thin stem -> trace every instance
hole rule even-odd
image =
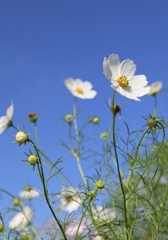
[[[18,133],[19,130],[15,125],[14,126],[12,121],[11,124],[9,127],[13,127]]]
[[[154,160],[158,153],[162,147],[162,146],[164,143],[165,135],[165,131],[163,125],[160,123],[158,123],[161,127],[163,131],[162,141],[161,142],[155,153],[152,157],[150,161],[148,161],[147,165],[144,171],[139,179],[136,184],[134,188],[131,192],[127,198],[128,200],[130,197],[135,191],[140,181],[143,177],[147,170]]]
[[[74,99],[73,110],[73,120],[75,131],[76,146],[76,150],[74,151],[72,148],[71,151],[72,153],[75,157],[76,158],[79,171],[85,185],[86,186],[87,186],[87,182],[81,166],[79,154],[80,138],[78,127],[77,123],[77,119],[75,118],[77,118],[76,107],[76,98]]]
[[[125,218],[126,230],[126,238],[127,240],[129,239],[128,232],[128,223],[127,214],[126,199],[124,188],[121,175],[120,170],[119,162],[118,158],[117,149],[115,135],[115,113],[113,113],[113,132],[112,136],[113,138],[114,150],[117,166],[117,170],[119,178],[120,185],[123,197],[124,213]],[[112,109],[114,109],[114,99],[116,91],[115,91],[112,98]]]
[[[156,95],[152,96],[154,97],[154,114],[153,112],[154,117],[156,117],[156,113],[157,105],[157,99]]]
[[[45,198],[48,206],[51,212],[59,227],[65,240],[67,240],[66,236],[64,232],[64,230],[59,220],[55,214],[55,213],[51,205],[50,206],[50,202],[48,196],[48,192],[46,188],[44,174],[42,165],[40,156],[38,150],[36,146],[32,140],[28,139],[28,142],[33,146],[35,150],[39,160],[38,160],[37,164],[39,172],[40,177],[42,182],[44,193]]]
[[[53,163],[48,157],[45,153],[40,142],[39,138],[38,131],[36,123],[34,125],[34,129],[36,141],[38,145],[39,149],[39,151],[45,158],[50,165],[53,166]],[[73,187],[73,184],[65,174],[61,171],[61,175],[65,178],[65,180],[69,182],[71,186],[72,185]],[[57,175],[57,177],[61,183],[65,186],[65,184],[63,180]],[[59,171],[59,167],[58,169],[56,165],[55,167],[57,171]]]

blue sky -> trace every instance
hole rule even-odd
[[[93,133],[97,134],[109,128],[111,117],[105,104],[103,98],[107,100],[111,97],[113,91],[109,82],[103,74],[102,65],[104,57],[108,57],[112,53],[117,53],[120,57],[121,61],[128,58],[134,61],[137,66],[136,74],[146,74],[149,84],[155,81],[162,81],[164,89],[168,89],[168,26],[167,1],[151,0],[145,1],[123,0],[71,1],[67,0],[55,1],[32,0],[26,1],[17,0],[13,1],[0,1],[0,81],[1,85],[0,92],[0,115],[3,116],[12,99],[15,109],[13,121],[20,128],[32,133],[33,139],[33,126],[27,119],[28,113],[34,111],[38,114],[42,113],[38,122],[40,139],[48,155],[55,160],[65,155],[64,149],[54,147],[58,143],[58,139],[64,139],[69,132],[59,118],[72,111],[73,98],[64,85],[64,80],[69,77],[79,78],[90,81],[98,94],[94,100],[77,100],[78,106],[82,109],[87,107],[79,121],[83,122],[89,115],[98,115],[101,119],[100,125],[92,127]],[[9,129],[0,136],[0,142],[1,150],[0,187],[4,188],[17,195],[23,185],[30,184],[37,188],[41,186],[38,177],[32,173],[25,163],[20,161],[26,158],[24,151],[28,150],[25,146],[18,148],[14,142],[14,129]],[[142,97],[140,102],[132,101],[116,94],[116,102],[123,106],[122,119],[118,121],[118,127],[123,130],[121,134],[125,134],[123,125],[125,120],[132,130],[141,129],[145,123],[143,118],[150,114],[153,108],[153,97],[146,96]],[[158,96],[158,115],[167,117],[167,107],[166,103],[168,99],[166,91]],[[80,181],[73,159],[74,166],[71,170],[72,163],[70,159],[66,159],[64,168],[76,184]],[[56,183],[56,191],[60,191],[60,185]]]

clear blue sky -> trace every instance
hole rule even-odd
[[[83,1],[73,0],[48,1],[38,0],[11,0],[7,1],[0,1],[0,81],[1,85],[0,92],[0,115],[3,116],[12,99],[15,107],[14,123],[22,129],[33,133],[33,126],[27,119],[28,112],[34,111],[38,114],[42,112],[39,122],[39,131],[42,144],[48,155],[55,160],[66,154],[62,148],[54,148],[59,139],[64,139],[68,132],[64,125],[58,117],[71,112],[73,100],[72,96],[64,86],[64,80],[69,77],[79,78],[90,81],[98,94],[94,100],[79,100],[77,105],[81,108],[87,106],[86,110],[82,115],[85,119],[90,115],[99,115],[102,120],[99,127],[93,127],[93,132],[98,134],[103,131],[108,129],[110,122],[110,116],[102,96],[107,100],[111,97],[113,91],[109,82],[103,74],[102,65],[104,57],[108,57],[112,53],[118,53],[121,60],[128,58],[133,60],[137,66],[136,74],[145,74],[150,84],[155,81],[163,81],[163,88],[168,89],[168,16],[167,12],[168,4],[167,0],[136,0],[115,0],[94,1],[88,0]],[[23,151],[28,151],[26,147],[17,148],[17,144],[11,144],[14,140],[14,129],[9,129],[0,136],[0,159],[1,163],[0,172],[0,187],[4,188],[17,195],[23,185],[30,184],[37,188],[41,186],[38,177],[33,175],[25,163],[20,161],[27,158]],[[142,116],[146,117],[153,109],[153,97],[146,96],[141,98],[142,102],[131,101],[117,94],[115,99],[121,106],[125,106],[122,112],[122,118],[118,123],[121,130],[125,120],[133,131],[139,129],[145,124]],[[168,108],[166,104],[168,99],[167,93],[160,93],[158,100],[158,114],[166,117]],[[71,160],[67,159],[65,163],[65,170],[78,185],[79,180],[76,168],[72,166]],[[60,185],[55,182],[56,191],[60,191]]]

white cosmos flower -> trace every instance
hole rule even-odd
[[[116,214],[112,209],[108,208],[104,208],[101,206],[97,206],[96,209],[94,209],[92,210],[93,218],[98,221],[102,221],[111,222],[116,218]]]
[[[22,229],[28,225],[29,223],[33,218],[34,214],[32,210],[27,206],[23,208],[23,211],[18,213],[12,218],[11,219],[9,223],[9,228],[14,229],[18,228]]]
[[[157,94],[159,91],[160,93],[160,91],[162,88],[162,82],[160,81],[156,82],[155,82],[150,85],[151,88],[148,94],[149,95],[153,96]]]
[[[82,223],[83,224],[80,224],[80,227],[79,224],[80,222],[80,221],[77,222],[72,224],[68,226],[65,232],[67,236],[75,236],[78,229],[78,233],[79,235],[83,233],[86,229],[86,225]],[[79,230],[78,227],[78,225],[79,226]]]
[[[19,194],[20,197],[23,198],[28,199],[32,199],[39,196],[40,195],[39,191],[38,191],[34,189],[31,189],[27,191],[25,190],[26,191],[21,191]]]
[[[92,90],[92,85],[91,83],[87,81],[82,81],[81,79],[77,79],[69,78],[65,80],[65,85],[71,93],[73,95],[76,97],[83,99],[91,99],[95,97],[97,93],[95,90]]]
[[[79,196],[80,192],[78,191],[79,190],[72,187],[68,187],[70,188],[63,188],[60,194],[58,194],[58,196],[61,202],[61,208],[62,210],[70,212],[70,213],[78,209],[79,208],[82,201],[80,197]]]
[[[108,59],[104,57],[103,66],[103,71],[106,77],[110,80],[112,88],[122,95],[128,98],[138,101],[140,101],[139,97],[146,95],[150,91],[150,87],[144,87],[147,85],[148,81],[147,81],[145,76],[143,75],[139,75],[135,76],[134,73],[135,75],[136,66],[132,60],[127,59],[123,61],[120,64],[120,60],[118,55],[116,54],[111,54]]]
[[[6,116],[4,116],[0,117],[0,134],[7,128],[9,123],[10,123],[13,116],[14,111],[14,107],[13,102],[8,108],[6,112]]]

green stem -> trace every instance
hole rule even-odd
[[[39,160],[38,160],[37,164],[40,177],[42,182],[44,193],[45,198],[48,206],[51,212],[59,227],[65,240],[67,240],[66,236],[64,232],[64,230],[59,220],[55,214],[55,213],[51,205],[50,206],[50,202],[48,196],[48,192],[46,188],[44,174],[41,160],[38,150],[36,146],[32,140],[28,139],[28,142],[33,146],[35,150]]]
[[[77,122],[76,104],[76,98],[74,99],[73,110],[73,120],[75,131],[76,146],[76,150],[74,151],[72,148],[71,151],[74,156],[75,156],[77,163],[80,174],[85,185],[86,186],[87,186],[87,182],[81,166],[79,154],[80,138]]]
[[[120,170],[119,162],[118,157],[116,142],[115,135],[115,115],[113,112],[113,133],[112,135],[113,139],[114,151],[117,165],[117,169],[120,185],[123,197],[124,213],[126,228],[126,238],[127,240],[129,239],[128,230],[128,226],[129,228],[128,223],[127,213],[126,198],[124,188],[121,175]],[[115,91],[112,98],[112,109],[114,109],[114,99],[116,91]]]
[[[34,129],[36,141],[38,145],[39,149],[39,151],[45,158],[50,165],[53,166],[53,163],[48,157],[45,153],[43,149],[39,139],[37,126],[35,122],[34,127]],[[66,175],[62,172],[61,171],[61,175],[65,178],[66,181],[70,183],[71,186],[73,186],[73,184]],[[65,186],[66,185],[62,179],[57,175],[57,177],[61,183]],[[60,170],[56,167],[58,166],[55,166],[56,170],[58,171]]]
[[[152,96],[154,97],[154,114],[153,112],[154,117],[156,117],[156,113],[157,105],[157,99],[156,95]]]
[[[155,158],[162,147],[162,146],[164,143],[165,135],[165,131],[163,125],[160,123],[158,123],[161,127],[163,131],[162,141],[161,142],[158,148],[157,149],[157,150],[153,156],[150,161],[148,161],[147,165],[141,176],[137,182],[134,188],[131,192],[127,198],[128,200],[130,197],[135,191],[140,181],[143,177],[149,167],[152,163]],[[149,129],[146,130],[149,131]]]

